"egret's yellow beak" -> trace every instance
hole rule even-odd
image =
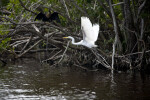
[[[67,37],[62,37],[65,38],[69,38]]]

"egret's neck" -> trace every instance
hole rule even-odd
[[[82,45],[82,40],[79,42],[75,42],[75,39],[72,37],[69,38],[73,41],[70,41],[73,43],[71,44],[78,45]]]

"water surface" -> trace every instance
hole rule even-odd
[[[145,77],[141,77],[140,73],[114,73],[114,75],[113,75],[108,71],[101,70],[96,72],[92,72],[83,70],[83,69],[71,66],[71,67],[62,66],[56,67],[50,67],[50,66],[46,64],[42,65],[38,61],[31,59],[25,59],[21,61],[14,64],[10,64],[3,68],[0,68],[0,100],[149,100],[150,96],[150,78],[147,74]]]

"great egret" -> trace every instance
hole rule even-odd
[[[83,35],[83,40],[79,41],[81,42],[76,42],[76,44],[74,38],[70,36],[66,37],[63,38],[68,38],[72,40],[72,44],[77,45],[83,45],[89,48],[96,47],[98,46],[96,45],[95,44],[95,43],[98,37],[99,31],[99,24],[93,24],[92,26],[91,20],[90,22],[89,18],[85,17],[81,17],[81,28]]]
[[[41,12],[36,16],[35,20],[38,19],[36,20],[41,20],[45,22],[47,21],[48,22],[52,22],[50,21],[56,20],[59,24],[60,22],[60,20],[57,12],[55,12],[51,14],[50,12],[46,15],[42,12]]]

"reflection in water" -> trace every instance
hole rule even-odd
[[[6,100],[61,100],[137,100],[137,99],[141,100],[145,100],[150,98],[149,91],[150,93],[150,79],[148,75],[144,82],[142,81],[139,73],[132,74],[122,73],[117,73],[111,74],[111,72],[103,71],[94,72],[90,72],[71,66],[73,67],[51,67],[47,65],[43,65],[41,66],[37,61],[31,60],[27,60],[27,59],[22,63],[18,63],[14,65],[10,65],[2,69],[1,67],[0,72],[0,98]]]

